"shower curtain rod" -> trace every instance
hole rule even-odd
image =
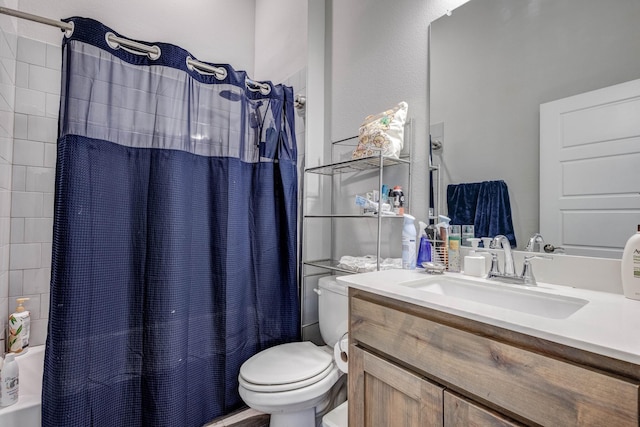
[[[74,26],[72,22],[69,23],[40,16],[4,7],[0,7],[0,14],[3,14],[36,22],[60,28],[64,32],[69,34],[73,32]],[[112,33],[107,34],[107,42],[112,48],[116,49],[121,45],[134,49],[138,52],[148,54],[150,58],[157,59],[160,55],[160,50],[158,46],[150,46],[130,40],[116,36]],[[227,70],[223,67],[216,67],[193,59],[189,56],[186,61],[188,69],[194,69],[201,73],[212,73],[219,79],[224,79],[227,75]],[[261,83],[247,78],[245,83],[256,87],[265,95],[271,91],[270,85],[266,83]]]
[[[0,7],[0,13],[40,23],[60,28],[63,31],[72,31],[74,25],[62,21],[51,19],[28,13],[4,7]]]

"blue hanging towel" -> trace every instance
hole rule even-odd
[[[513,247],[517,246],[512,220],[510,202],[507,185],[502,179],[497,181],[487,181],[476,183],[450,184],[447,188],[447,197],[448,215],[451,220],[451,224],[463,225],[468,224],[474,224],[475,237],[494,237],[500,234],[505,235]]]

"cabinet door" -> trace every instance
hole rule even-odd
[[[380,427],[443,426],[443,388],[415,374],[355,346],[351,344],[349,358],[349,427]]]
[[[522,424],[518,423],[473,402],[448,391],[444,391],[444,427],[510,427],[521,426]]]

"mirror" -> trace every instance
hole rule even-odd
[[[540,230],[539,162],[540,104],[640,78],[640,2],[635,0],[590,1],[578,0],[472,0],[431,23],[430,50],[430,113],[432,138],[441,140],[444,148],[434,151],[434,162],[441,164],[441,199],[445,211],[447,184],[503,180],[508,184],[514,228],[519,249],[524,249],[530,236]],[[584,233],[603,233],[603,223],[593,223]],[[635,229],[634,224],[617,244],[621,248]],[[612,252],[613,257],[619,256],[620,252]]]

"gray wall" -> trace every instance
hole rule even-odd
[[[306,166],[314,166],[331,161],[331,142],[356,135],[365,116],[386,110],[401,101],[408,102],[413,133],[407,140],[413,142],[413,187],[410,211],[419,218],[426,218],[428,211],[427,169],[428,159],[427,33],[429,22],[467,0],[402,0],[390,3],[379,0],[313,0],[309,2],[308,31],[308,94],[306,133]],[[376,220],[313,220],[306,229],[307,233],[304,239],[304,259],[338,258],[343,255],[358,255],[375,254]],[[376,174],[362,174],[339,180],[332,192],[327,190],[327,180],[309,174],[305,177],[306,213],[328,213],[333,202],[336,212],[356,211],[354,196],[378,187]],[[401,220],[389,220],[383,228],[382,256],[401,257],[400,237]],[[303,284],[304,312],[303,325],[317,321],[315,286],[317,278],[307,278]],[[386,184],[406,184],[407,170],[403,167],[384,176]],[[317,329],[305,328],[304,338],[317,339]],[[354,147],[337,150],[347,157]]]
[[[393,2],[356,0],[341,0],[332,2],[332,12],[327,26],[330,37],[330,116],[330,140],[337,140],[355,135],[365,116],[386,110],[400,101],[406,101],[409,106],[408,116],[412,121],[411,132],[406,143],[412,143],[412,172],[410,213],[422,220],[427,219],[429,201],[428,186],[428,75],[428,26],[431,21],[465,1],[398,0]],[[376,221],[335,221],[335,252],[337,256],[375,254]],[[374,189],[378,185],[374,176],[367,179],[350,178],[341,182],[338,204],[353,207],[355,194]],[[390,225],[383,228],[382,256],[399,257],[401,252],[400,235],[402,220],[391,220]],[[400,184],[406,187],[406,168],[389,169],[384,182],[390,185]]]

